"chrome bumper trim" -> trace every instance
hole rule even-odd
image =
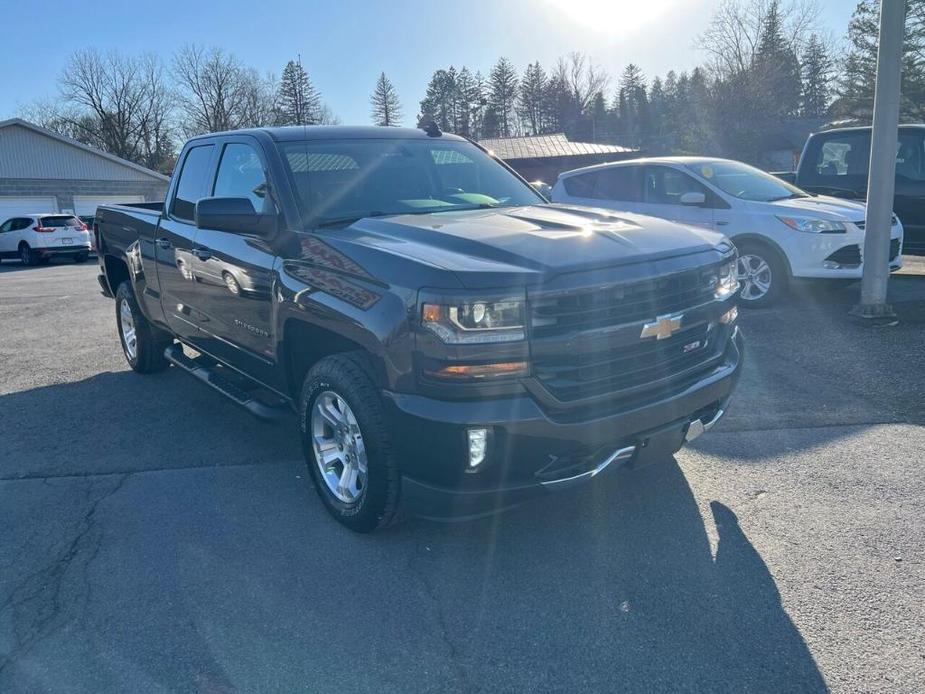
[[[584,472],[576,475],[555,480],[544,481],[540,483],[546,488],[557,490],[567,488],[581,484],[597,475],[614,462],[619,461],[626,461],[634,456],[636,449],[636,445],[620,448],[607,457],[593,469]]]

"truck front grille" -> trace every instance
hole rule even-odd
[[[675,312],[711,300],[716,267],[671,275],[653,280],[596,288],[544,297],[531,298],[533,337],[538,338],[561,335],[608,326],[653,318],[658,315]]]
[[[648,385],[661,384],[710,366],[721,352],[728,330],[709,320],[682,321],[682,329],[665,339],[640,338],[642,325],[666,314],[675,314],[713,301],[713,278],[716,267],[679,273],[654,280],[547,295],[531,296],[531,340],[534,375],[547,391],[562,403],[610,395],[616,397],[645,390]]]

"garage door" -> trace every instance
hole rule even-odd
[[[96,208],[101,205],[140,203],[145,201],[142,195],[105,195],[103,196],[74,196],[74,211],[79,216],[91,216],[96,214]]]
[[[56,198],[52,196],[46,197],[6,197],[0,196],[0,223],[11,217],[21,215],[35,213],[58,212]]]

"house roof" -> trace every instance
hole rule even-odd
[[[70,146],[141,173],[163,182],[169,181],[169,177],[132,162],[90,146],[73,139],[19,118],[11,118],[0,122],[0,130],[12,126],[19,126]]]
[[[506,138],[493,138],[480,140],[479,144],[488,149],[502,159],[508,160],[578,156],[595,154],[630,153],[638,150],[617,145],[577,142],[570,141],[564,133]]]

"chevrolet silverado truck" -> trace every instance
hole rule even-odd
[[[722,418],[741,367],[743,343],[737,325],[736,248],[715,232],[639,215],[546,202],[530,185],[479,145],[437,129],[362,128],[321,126],[245,130],[195,137],[184,146],[163,204],[100,207],[95,219],[103,293],[115,299],[115,319],[124,355],[132,369],[145,375],[173,364],[261,418],[297,416],[307,467],[323,503],[337,521],[364,533],[388,524],[404,511],[438,520],[478,516],[591,480],[608,468],[672,454]]]

